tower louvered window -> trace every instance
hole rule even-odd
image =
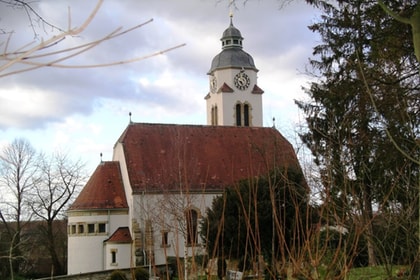
[[[249,106],[248,104],[244,104],[244,126],[249,126]]]
[[[238,126],[242,126],[241,117],[242,113],[241,110],[242,112],[241,108],[241,104],[237,104],[236,107],[236,125]]]
[[[246,126],[246,127],[250,126],[250,105],[246,103],[237,103],[235,109],[236,126]]]

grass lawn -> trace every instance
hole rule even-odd
[[[357,268],[351,269],[346,279],[351,280],[363,280],[367,279],[372,280],[381,280],[390,279],[390,277],[384,266],[378,266],[376,267],[369,267]],[[392,267],[392,277],[396,278],[397,274],[397,271],[403,267],[400,266],[396,266]]]

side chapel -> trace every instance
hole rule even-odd
[[[240,31],[233,26],[231,18],[229,27],[224,31],[221,39],[222,51],[214,57],[209,72],[209,92],[205,97],[207,105],[207,125],[193,125],[130,123],[114,145],[112,161],[102,161],[98,166],[68,211],[68,274],[127,268],[140,265],[163,266],[172,257],[185,258],[205,254],[205,246],[199,235],[199,224],[215,197],[222,194],[224,189],[243,179],[266,174],[275,167],[300,168],[293,146],[273,127],[263,127],[262,90],[257,84],[257,69],[251,56],[243,50],[243,38]]]

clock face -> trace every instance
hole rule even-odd
[[[241,90],[244,90],[248,88],[250,84],[250,78],[243,72],[239,72],[239,73],[235,75],[234,79],[234,83],[237,88]]]
[[[211,92],[214,92],[212,93],[216,92],[217,88],[217,81],[216,77],[212,76],[210,80],[210,88]]]

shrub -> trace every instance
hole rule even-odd
[[[127,280],[126,276],[125,275],[122,271],[116,270],[112,272],[109,279],[112,280]]]
[[[135,270],[135,279],[138,280],[148,280],[149,278],[149,274],[147,270],[141,267],[137,267]]]

